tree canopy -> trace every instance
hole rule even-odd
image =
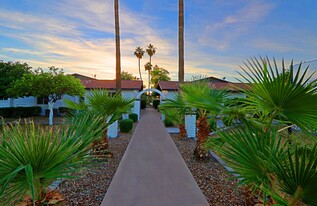
[[[53,106],[56,101],[62,99],[65,94],[72,96],[83,96],[85,91],[84,87],[80,81],[80,80],[72,76],[66,75],[59,68],[49,67],[49,72],[45,72],[41,69],[39,69],[33,73],[28,73],[24,74],[22,78],[15,81],[12,87],[7,90],[8,94],[13,97],[33,96],[38,97],[43,97],[48,101],[48,105],[50,110],[50,125],[52,125],[53,111]]]
[[[125,71],[122,71],[121,74],[121,80],[136,80],[137,78],[137,77],[130,73]]]
[[[31,73],[31,68],[28,64],[24,63],[23,64],[19,62],[10,62],[12,61],[6,62],[0,61],[0,97],[9,97],[9,96],[6,91],[10,86],[12,86],[15,81],[22,78],[24,74]]]
[[[155,86],[157,85],[159,81],[168,81],[172,78],[169,77],[169,73],[166,69],[162,69],[164,68],[157,66],[159,65],[156,65],[152,68],[154,69],[150,72],[151,74],[151,83]]]

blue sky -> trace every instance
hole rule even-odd
[[[234,80],[238,75],[239,67],[248,57],[261,56],[274,57],[278,60],[284,58],[288,63],[293,59],[295,63],[317,59],[317,1],[313,0],[212,0],[185,0],[185,79],[190,80],[192,76],[212,76]],[[96,74],[97,78],[108,79],[114,79],[115,75],[114,25],[113,0],[0,0],[0,60],[26,62],[35,68],[39,67],[46,68],[53,65],[62,68],[68,73],[79,73],[89,76]],[[135,48],[139,46],[144,48],[151,43],[157,48],[157,52],[153,58],[153,62],[169,71],[173,80],[177,80],[177,32],[178,0],[120,0],[120,13],[122,70],[138,75],[138,65],[137,59],[133,54]],[[148,56],[144,56],[140,65],[144,65],[149,60]],[[146,82],[146,73],[142,66],[143,77]]]

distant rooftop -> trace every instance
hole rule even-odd
[[[105,89],[112,90],[116,89],[116,84],[115,80],[101,80],[75,73],[71,75],[79,79],[80,79],[83,85],[86,89]],[[143,82],[139,80],[121,80],[121,89],[124,90],[142,90],[143,88]]]

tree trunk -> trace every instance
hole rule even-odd
[[[195,149],[194,154],[195,155],[197,160],[206,160],[210,158],[210,155],[204,144],[209,136],[210,130],[210,125],[209,127],[208,121],[206,117],[200,117],[197,121],[197,130],[198,128],[197,137],[197,145]]]
[[[139,69],[140,80],[142,81],[142,78],[140,66],[140,59],[138,59],[138,63]]]
[[[48,104],[49,110],[49,126],[52,126],[53,124],[53,108],[54,102],[50,102],[49,100]]]
[[[116,89],[118,93],[121,93],[121,67],[120,43],[120,39],[119,22],[119,5],[118,0],[114,0],[115,25],[115,34],[116,52]]]
[[[179,124],[180,135],[180,139],[185,140],[187,136],[187,134],[186,129],[184,124]]]
[[[179,34],[178,32],[179,36],[179,43],[179,73],[178,75],[179,79],[179,83],[183,83],[184,81],[184,0],[179,0]]]
[[[148,88],[150,88],[150,70],[148,70]]]

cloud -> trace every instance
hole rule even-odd
[[[54,65],[65,69],[65,71],[71,73],[75,72],[88,75],[97,74],[97,78],[105,78],[112,79],[115,75],[115,57],[113,7],[113,0],[108,0],[104,1],[98,0],[93,1],[83,0],[76,0],[72,1],[54,1],[44,7],[42,13],[38,14],[32,13],[24,13],[13,10],[4,10],[0,9],[0,36],[4,36],[8,37],[24,44],[25,48],[9,46],[0,51],[7,54],[4,59],[16,61],[25,61],[35,68],[40,67],[46,67]],[[147,46],[142,44],[154,43],[158,50],[158,54],[152,58],[159,63],[159,59],[172,59],[168,57],[174,53],[175,48],[171,46],[169,40],[162,37],[150,26],[152,17],[147,18],[143,15],[135,13],[121,6],[120,11],[121,41],[121,58],[122,70],[128,71],[136,75],[138,75],[137,58],[132,54],[137,46]],[[142,62],[146,63],[146,56]]]
[[[211,22],[207,23],[205,27],[203,28],[203,32],[198,42],[203,45],[207,45],[218,50],[225,50],[230,48],[232,42],[236,39],[242,35],[247,33],[250,29],[252,25],[258,24],[262,19],[266,17],[273,8],[273,5],[271,4],[258,1],[252,1],[252,2],[239,9],[233,14],[224,17],[218,22]]]

